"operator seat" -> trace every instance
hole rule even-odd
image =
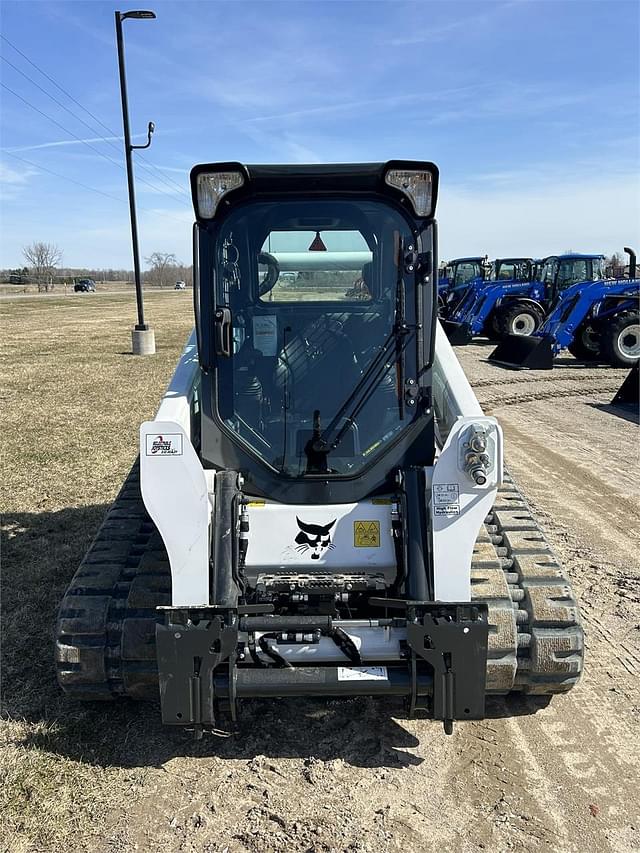
[[[316,408],[336,409],[345,401],[360,376],[356,355],[351,340],[345,331],[343,322],[330,315],[324,315],[310,322],[283,347],[278,355],[275,371],[275,386],[282,390],[286,383],[291,396],[292,404],[299,413],[307,416]]]

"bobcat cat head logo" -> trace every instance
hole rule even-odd
[[[318,560],[325,549],[332,549],[336,547],[331,541],[330,532],[335,524],[337,519],[325,525],[311,524],[306,524],[296,517],[297,524],[300,530],[295,539],[296,545],[296,550],[301,553],[305,553],[310,550],[310,555],[312,560]]]

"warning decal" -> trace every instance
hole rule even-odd
[[[380,522],[376,520],[361,520],[354,522],[354,547],[380,547]]]
[[[383,666],[372,666],[368,667],[338,667],[337,675],[338,681],[357,680],[388,680],[387,668]]]
[[[433,505],[434,515],[439,516],[457,516],[460,514],[459,491],[459,485],[455,484],[433,484]]]

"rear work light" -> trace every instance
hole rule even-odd
[[[197,174],[197,199],[198,213],[201,218],[208,219],[213,218],[219,203],[224,196],[233,190],[240,188],[246,180],[240,171],[228,171],[226,172],[209,172]]]
[[[390,186],[403,192],[410,200],[417,216],[426,217],[432,213],[432,176],[429,171],[405,169],[391,169],[385,173],[385,182]]]

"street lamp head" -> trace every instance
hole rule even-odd
[[[131,10],[123,13],[119,13],[121,21],[128,18],[141,19],[155,19],[156,17],[155,12],[148,10]]]

